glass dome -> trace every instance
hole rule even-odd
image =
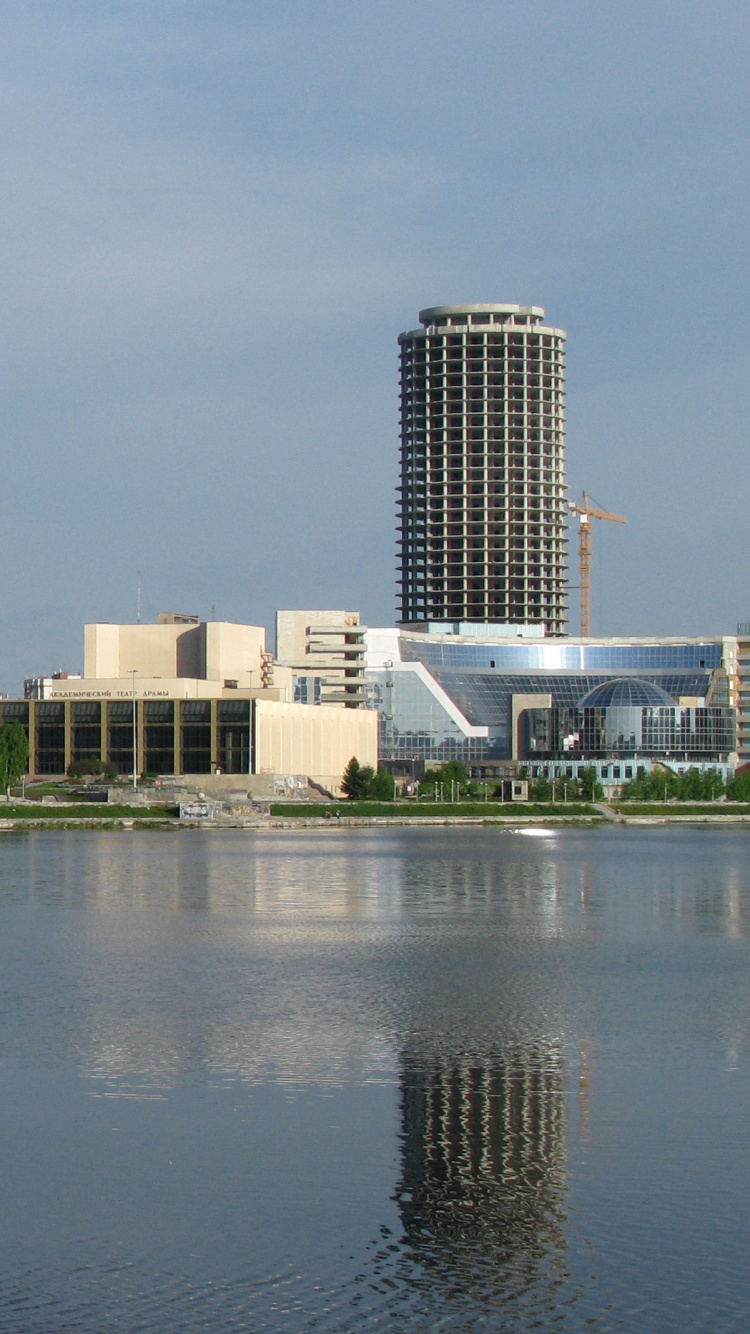
[[[616,678],[595,687],[582,697],[577,707],[581,708],[598,707],[674,707],[676,701],[657,684],[638,678]]]

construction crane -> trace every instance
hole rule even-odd
[[[578,546],[580,577],[580,633],[582,638],[590,637],[591,608],[590,585],[591,551],[591,529],[590,520],[594,518],[622,523],[628,522],[623,516],[605,511],[592,505],[587,492],[583,491],[580,503],[568,502],[571,512],[579,515],[579,542]]]

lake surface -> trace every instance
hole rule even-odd
[[[640,1334],[745,1331],[750,1327],[750,830],[608,828],[525,833],[472,828],[263,832],[3,834],[0,839],[0,1331],[16,1334],[367,1331],[625,1331]]]

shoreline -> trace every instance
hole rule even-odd
[[[329,833],[334,830],[436,827],[522,829],[586,828],[603,827],[614,824],[626,827],[652,827],[689,825],[721,827],[750,825],[750,814],[730,813],[680,814],[632,814],[595,812],[590,814],[559,815],[445,816],[343,816],[339,819],[324,820],[317,816],[243,818],[230,816],[211,820],[183,820],[171,817],[41,817],[0,818],[0,833],[35,832],[63,830],[134,832],[139,830],[158,831],[243,830],[249,832],[289,830],[318,830]]]

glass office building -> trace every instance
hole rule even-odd
[[[427,768],[452,760],[465,763],[491,758],[504,758],[506,747],[493,736],[487,726],[473,726],[448,695],[429,674],[414,667],[404,669],[400,665],[380,671],[367,671],[370,692],[369,704],[379,710],[379,759],[404,772],[412,771],[417,777]]]
[[[651,760],[665,761],[673,766],[726,764],[735,747],[735,710],[729,707],[680,705],[662,688],[652,681],[627,678],[605,682],[587,692],[574,708],[527,709],[523,716],[522,754],[524,759],[535,760],[597,761],[630,759],[636,763]]]
[[[403,772],[455,759],[474,765],[569,753],[559,739],[576,732],[585,734],[583,751],[629,754],[630,737],[636,736],[638,753],[653,757],[690,756],[695,763],[725,763],[734,750],[734,710],[731,706],[731,682],[725,659],[725,642],[720,639],[576,642],[568,641],[467,642],[446,636],[441,639],[403,629],[393,643],[393,658],[368,668],[371,706],[380,709],[380,759]],[[607,745],[618,709],[632,709],[638,714],[637,727],[630,717],[615,729],[628,743]],[[535,745],[530,748],[529,716],[541,729],[541,715],[549,713],[545,746],[542,730],[535,734]],[[579,725],[574,720],[584,698],[600,699]],[[609,715],[610,729],[601,734],[602,709]],[[640,711],[647,707],[657,711],[643,718]],[[646,691],[652,702],[636,703]]]

